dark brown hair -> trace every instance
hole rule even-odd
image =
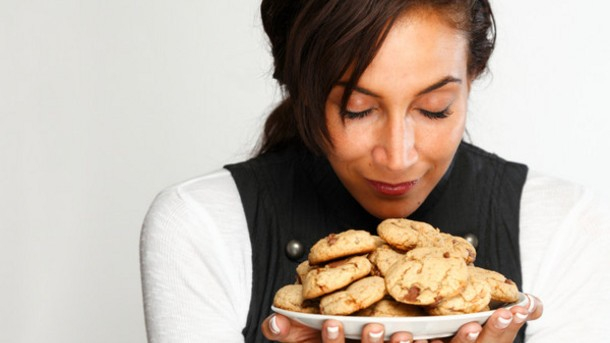
[[[407,11],[424,8],[436,11],[455,28],[463,32],[469,40],[468,73],[474,79],[484,71],[495,44],[495,28],[493,16],[488,0],[263,0],[261,6],[263,26],[270,40],[275,69],[273,75],[282,87],[285,97],[267,118],[258,154],[276,150],[294,142],[301,142],[314,153],[323,153],[330,141],[325,122],[325,101],[332,88],[349,69],[350,77],[345,88],[342,107],[345,108],[347,100],[361,75],[374,58],[394,22]]]

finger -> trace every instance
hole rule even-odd
[[[402,331],[400,332],[396,332],[391,336],[390,343],[409,343],[413,342],[413,337],[411,333]]]
[[[455,336],[451,339],[450,343],[469,343],[476,342],[479,336],[483,329],[479,323],[475,322],[471,322],[463,325],[458,331]]]
[[[277,340],[280,336],[282,331],[278,323],[278,315],[273,314],[266,318],[261,325],[261,329],[265,337],[270,340]],[[286,326],[284,326],[284,331],[287,331]]]
[[[266,338],[273,341],[285,342],[320,341],[320,332],[296,322],[291,321],[285,316],[278,314],[272,314],[261,323],[261,330]]]
[[[529,313],[527,308],[523,307],[516,306],[510,309],[510,310],[513,315],[513,321],[511,324],[514,328],[515,329],[519,330],[523,324],[523,323],[529,319],[530,313]]]
[[[525,294],[528,299],[527,310],[529,314],[527,320],[535,320],[541,317],[543,312],[543,304],[541,300],[534,296],[529,294]]]
[[[528,303],[524,306],[515,306],[510,309],[513,316],[513,320],[507,329],[512,330],[519,330],[524,323],[529,320],[534,320],[539,318],[542,314],[542,304],[540,300],[535,297],[531,295],[526,295],[528,299]]]
[[[335,343],[344,343],[345,339],[343,327],[342,323],[336,320],[326,320],[323,325],[321,332],[322,336],[322,342]]]
[[[477,342],[485,343],[508,342],[512,342],[523,322],[515,324],[513,312],[506,309],[498,309],[489,318],[483,328],[478,338]]]
[[[376,323],[370,323],[363,328],[361,342],[364,343],[382,343],[384,340],[384,326],[380,324]]]

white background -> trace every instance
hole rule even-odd
[[[119,0],[93,1],[0,0],[0,342],[144,342],[145,336],[138,266],[138,242],[141,222],[152,199],[162,188],[248,156],[267,112],[280,95],[270,77],[272,67],[258,17],[258,1],[230,0],[217,1]],[[492,73],[473,88],[468,129],[473,143],[507,158],[527,163],[532,168],[595,188],[603,197],[610,197],[608,154],[610,146],[609,128],[610,33],[605,2],[590,0],[576,2],[515,0],[495,2],[498,27],[498,47],[491,64]]]

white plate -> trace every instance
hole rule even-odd
[[[302,313],[284,310],[271,306],[273,311],[293,319],[309,327],[320,330],[324,321],[328,319],[334,319],[342,322],[346,338],[353,339],[360,339],[363,326],[373,322],[383,324],[385,328],[385,339],[388,340],[393,333],[400,331],[407,331],[412,333],[415,340],[420,339],[428,339],[446,337],[454,335],[462,325],[474,321],[483,324],[494,311],[488,311],[476,313],[459,315],[433,316],[409,317],[369,317],[347,316],[338,316]],[[525,306],[527,303],[527,298],[523,293],[519,293],[519,300],[515,303],[505,306],[505,308],[509,308],[513,306]]]

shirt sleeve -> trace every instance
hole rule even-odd
[[[570,183],[533,173],[528,179],[524,188],[521,210],[521,235],[520,239],[522,259],[523,287],[525,292],[538,296],[544,304],[544,312],[541,318],[535,321],[528,322],[526,337],[528,343],[604,341],[608,333],[606,327],[610,321],[610,221],[610,206],[590,191]]]
[[[228,171],[223,170],[203,177],[189,181],[161,192],[154,201],[145,218],[141,234],[140,249],[141,269],[146,325],[149,342],[206,342],[219,341],[244,342],[242,331],[246,324],[250,301],[252,274],[251,249],[245,217],[237,189]]]

